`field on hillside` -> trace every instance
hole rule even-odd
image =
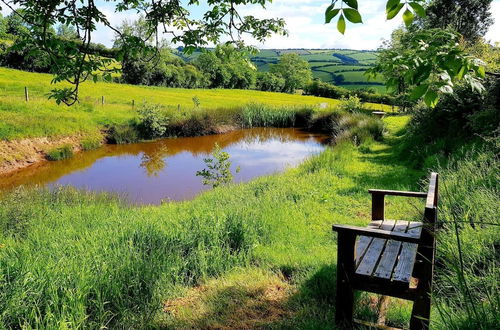
[[[367,77],[363,75],[366,69],[373,65],[376,59],[376,51],[340,50],[336,49],[328,50],[314,50],[298,49],[280,50],[267,49],[261,51],[251,59],[257,66],[260,71],[268,71],[270,65],[278,62],[280,56],[286,53],[296,53],[309,62],[313,73],[313,77],[323,81],[346,87],[351,86],[351,89],[374,88],[378,91],[381,89],[377,87],[382,85],[382,79],[370,80],[369,82]],[[335,78],[339,75],[344,75],[344,80],[340,81]]]
[[[313,73],[313,77],[329,83],[333,83],[351,89],[359,89],[372,88],[379,92],[385,93],[385,88],[383,88],[382,79],[369,80],[363,73],[376,62],[377,51],[362,51],[356,50],[334,49],[325,50],[319,49],[315,50],[301,49],[262,49],[259,53],[252,57],[252,60],[257,67],[259,71],[267,72],[272,64],[277,64],[281,55],[289,53],[296,53],[309,62]],[[195,59],[200,53],[196,52],[189,56],[179,53],[177,54],[188,61]],[[341,75],[345,78],[340,80],[335,77]]]
[[[226,109],[240,107],[250,103],[259,103],[274,106],[317,106],[322,103],[332,107],[339,104],[338,100],[325,98],[248,90],[190,89],[182,89],[139,86],[100,82],[96,83],[90,82],[84,83],[80,88],[81,103],[75,106],[56,105],[55,100],[47,100],[47,95],[54,86],[50,84],[52,76],[47,74],[32,73],[9,69],[0,68],[0,140],[7,140],[25,137],[58,136],[77,133],[94,133],[107,124],[122,124],[136,118],[136,108],[144,102],[160,104],[171,110],[178,110],[185,114],[196,110],[193,99],[196,96],[200,102],[199,109]],[[25,103],[24,96],[24,87],[28,87],[30,101]],[[381,109],[382,105],[366,104],[372,109]],[[100,104],[104,95],[104,105]],[[135,108],[131,105],[135,100]]]

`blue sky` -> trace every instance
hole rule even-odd
[[[364,20],[364,24],[348,24],[347,30],[344,36],[337,32],[334,24],[324,25],[324,11],[331,1],[327,0],[275,0],[264,9],[259,6],[246,6],[238,8],[242,15],[253,15],[260,18],[273,18],[277,17],[284,18],[287,24],[288,37],[276,36],[272,37],[262,44],[248,38],[244,40],[249,44],[262,48],[339,48],[362,49],[375,49],[381,44],[381,40],[389,38],[392,31],[402,23],[401,16],[387,22],[384,14],[386,0],[359,0],[359,8]],[[99,5],[113,25],[117,25],[125,19],[132,20],[136,17],[136,13],[114,13],[113,1],[98,0]],[[494,0],[492,4],[492,13],[494,18],[498,18],[486,36],[486,39],[495,42],[500,42],[500,0]],[[93,35],[93,41],[112,46],[113,32],[101,26]],[[206,2],[202,1],[200,6],[191,10],[195,16],[207,10]]]

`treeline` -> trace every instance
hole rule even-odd
[[[122,77],[116,80],[125,83],[158,86],[188,88],[213,88],[236,89],[256,89],[264,91],[283,92],[292,93],[296,90],[304,87],[313,79],[310,65],[296,54],[284,54],[276,64],[272,65],[269,72],[260,73],[250,59],[250,55],[247,51],[229,44],[219,45],[214,49],[204,51],[196,58],[188,63],[169,49],[165,48],[154,56],[150,54],[142,54],[126,55],[122,63]]]
[[[337,86],[317,80],[316,80],[306,85],[304,89],[304,94],[309,95],[337,99],[344,98],[348,98],[351,96],[356,96],[360,98],[362,102],[379,103],[391,105],[398,105],[398,100],[393,96],[386,94],[380,94],[371,89],[361,90],[349,90],[345,88]]]

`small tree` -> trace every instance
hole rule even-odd
[[[305,60],[301,58],[298,54],[292,53],[281,55],[279,62],[275,65],[271,66],[270,72],[276,75],[283,77],[285,81],[285,84],[283,90],[285,92],[293,93],[297,89],[305,87],[312,79],[312,72],[309,63]]]
[[[139,126],[142,132],[142,135],[147,138],[157,138],[161,137],[166,133],[168,126],[169,122],[169,118],[164,112],[160,105],[144,103],[138,111],[139,118],[140,122]]]
[[[204,161],[207,167],[207,168],[200,171],[197,171],[196,176],[200,176],[204,179],[202,181],[204,185],[210,185],[214,188],[232,182],[233,178],[233,175],[230,168],[231,166],[230,155],[222,150],[218,144],[215,144],[214,152],[213,150],[212,155],[213,158],[205,158]],[[237,174],[240,170],[239,166],[236,170]]]

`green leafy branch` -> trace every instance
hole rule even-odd
[[[325,23],[328,24],[338,15],[337,28],[340,33],[344,34],[346,29],[346,20],[355,24],[362,23],[362,17],[358,9],[358,0],[333,0],[331,4],[327,8],[325,14]],[[424,18],[426,14],[424,8],[420,3],[424,2],[424,0],[401,1],[402,0],[389,0],[386,5],[387,20],[393,19],[404,8],[403,16],[402,17],[407,27],[411,25],[417,15]]]

